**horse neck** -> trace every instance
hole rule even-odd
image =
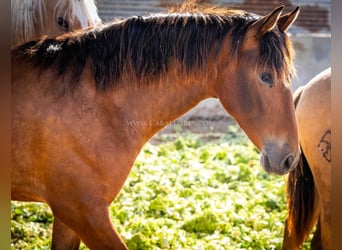
[[[196,105],[202,100],[213,96],[209,84],[207,84],[207,79],[198,77],[195,78],[178,76],[176,72],[173,76],[167,75],[167,76],[139,87],[139,83],[134,86],[122,88],[119,92],[114,92],[115,107],[119,107],[121,113],[125,114],[124,126],[128,129],[129,133],[133,133],[136,139],[140,138],[144,143],[158,131],[189,110]]]

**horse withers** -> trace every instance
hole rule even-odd
[[[328,250],[332,249],[331,244],[331,210],[330,206],[331,202],[331,69],[328,68],[316,76],[308,83],[295,92],[295,98],[296,112],[300,143],[302,150],[301,159],[297,168],[289,173],[287,185],[287,192],[288,214],[285,226],[283,249],[294,250],[300,248],[311,232],[315,225],[317,225],[311,244],[311,249],[321,249]]]
[[[54,215],[52,249],[77,249],[81,240],[91,249],[128,249],[110,221],[108,207],[122,187],[138,154],[145,143],[159,130],[206,98],[217,97],[227,112],[233,116],[262,154],[261,162],[266,172],[284,175],[296,166],[300,153],[290,80],[295,72],[293,65],[293,49],[286,32],[298,15],[299,8],[285,15],[281,15],[284,6],[280,6],[264,17],[242,11],[212,8],[183,13],[158,14],[146,16],[137,16],[109,23],[101,27],[75,32],[54,38],[33,41],[18,47],[12,51],[12,132],[12,155],[11,194],[13,200],[46,202],[51,208]],[[144,121],[135,124],[131,121]]]
[[[28,41],[37,39],[44,35],[50,36],[51,37],[79,29],[83,29],[89,26],[97,25],[101,23],[101,19],[98,15],[96,6],[94,0],[11,0],[12,41],[12,45],[13,47]]]

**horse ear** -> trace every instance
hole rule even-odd
[[[300,7],[298,5],[291,13],[281,16],[278,21],[278,25],[281,30],[285,32],[289,29],[289,28],[294,22],[298,16],[298,15],[300,11]]]
[[[255,35],[256,39],[259,39],[265,35],[266,33],[270,31],[276,26],[282,11],[284,9],[284,5],[281,5],[275,9],[269,14],[260,18],[253,24],[252,24],[251,28],[255,30]]]

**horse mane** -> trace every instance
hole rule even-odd
[[[111,22],[106,25],[71,34],[64,35],[53,39],[43,39],[23,45],[12,51],[14,57],[32,61],[38,67],[45,69],[53,66],[58,76],[70,76],[70,84],[77,84],[88,59],[96,82],[97,89],[106,89],[116,85],[125,72],[136,79],[141,80],[147,80],[159,76],[168,70],[171,62],[176,62],[179,72],[189,74],[196,70],[200,73],[204,72],[213,51],[216,57],[220,51],[222,41],[227,34],[231,33],[231,55],[227,55],[232,62],[238,60],[240,46],[248,27],[260,17],[243,11],[229,10],[216,12],[212,11],[208,14],[203,9],[199,12],[195,11],[189,12],[180,12],[165,14],[154,14],[147,16],[134,16],[124,20]],[[278,35],[270,31],[260,42],[260,61],[255,65],[268,69],[273,69],[285,78],[291,78],[288,74],[282,73],[292,67],[292,56],[286,40],[286,36],[282,33]]]
[[[60,16],[65,18],[67,15],[76,17],[84,28],[88,26],[88,20],[93,26],[102,22],[98,15],[94,1],[86,1],[64,0],[58,0],[54,9],[53,17],[46,17],[46,15],[48,0],[12,0],[11,5],[12,13],[11,17],[12,21],[12,38],[14,44],[20,43],[24,41],[30,41],[36,37],[35,28],[39,26],[45,29],[45,18],[53,18]]]
[[[11,17],[12,29],[12,38],[16,44],[18,40],[19,41],[26,41],[31,40],[34,35],[35,31],[35,24],[38,24],[44,27],[43,18],[46,11],[45,0],[11,0],[11,5],[12,13]]]

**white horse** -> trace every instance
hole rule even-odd
[[[12,47],[28,41],[37,39],[44,35],[51,36],[56,36],[71,31],[101,24],[101,20],[98,15],[96,6],[94,0],[11,0],[12,32]]]

